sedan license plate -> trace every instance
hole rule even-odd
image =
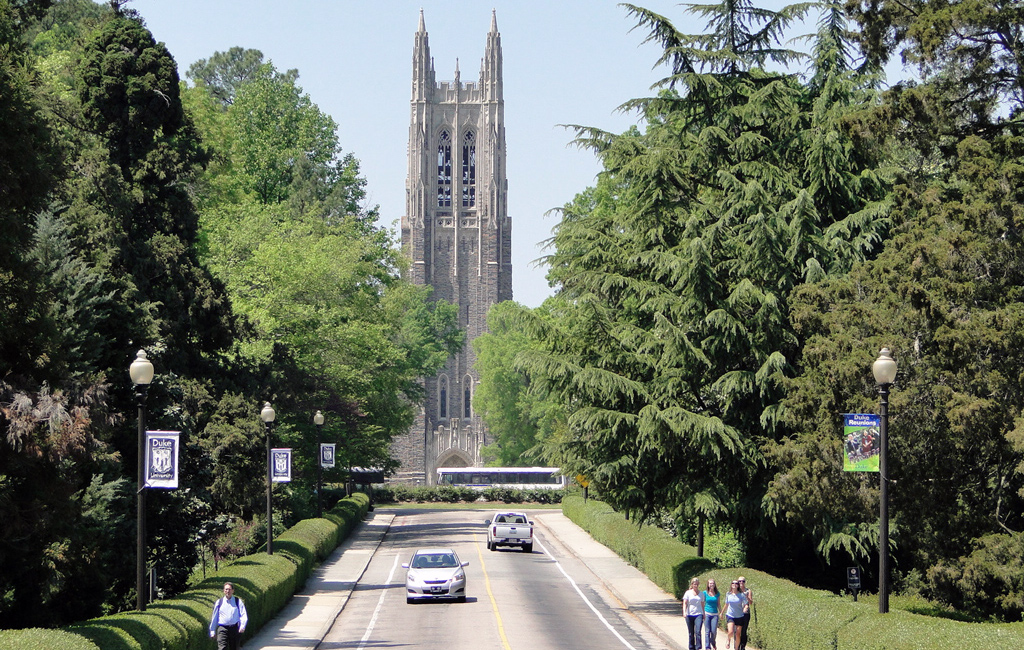
[[[430,589],[430,593],[435,594],[440,594],[447,593],[447,589],[443,587],[431,587]]]

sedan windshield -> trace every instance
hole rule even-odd
[[[411,566],[413,568],[425,569],[438,568],[455,568],[459,566],[459,563],[453,554],[431,554],[417,555],[414,560]]]

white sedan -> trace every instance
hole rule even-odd
[[[408,570],[406,578],[407,602],[411,603],[419,599],[455,598],[460,602],[466,601],[466,575],[464,569],[469,563],[460,560],[454,550],[447,548],[429,548],[416,550],[410,562],[401,565]]]

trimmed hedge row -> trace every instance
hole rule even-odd
[[[684,545],[664,531],[652,526],[638,526],[634,523],[625,520],[622,514],[616,512],[605,503],[590,498],[585,504],[580,496],[566,495],[562,501],[563,513],[585,530],[596,540],[609,548],[648,576],[655,584],[680,599],[688,588],[690,578],[710,569],[713,565],[710,561],[696,556],[696,548]]]
[[[208,622],[213,605],[222,594],[223,583],[230,581],[235,585],[236,592],[245,602],[249,620],[246,637],[250,637],[279,612],[295,592],[302,587],[315,565],[324,560],[364,517],[370,504],[367,495],[358,493],[341,501],[321,519],[303,520],[274,540],[275,555],[259,553],[240,558],[224,565],[198,585],[175,598],[151,603],[145,612],[126,612],[89,620],[61,630],[36,629],[0,631],[0,650],[27,650],[57,648],[77,650],[209,650]]]
[[[660,529],[630,523],[604,503],[567,495],[563,500],[563,513],[593,537],[642,571],[663,589],[679,598],[687,589],[689,578],[714,579],[719,586],[726,586],[742,572],[755,595],[754,619],[750,629],[750,646],[765,650],[933,650],[941,648],[973,647],[1024,648],[1024,622],[1008,624],[969,623],[893,610],[886,614],[877,613],[877,600],[864,599],[856,603],[850,598],[824,591],[809,589],[759,571],[743,568],[712,568],[706,560],[695,557],[695,548],[681,544]]]

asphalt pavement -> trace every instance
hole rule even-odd
[[[396,515],[386,510],[379,509],[369,514],[358,527],[308,579],[302,592],[296,594],[281,612],[250,639],[244,643],[244,647],[271,650],[315,650],[340,614]],[[645,575],[624,561],[557,510],[532,510],[531,515],[542,530],[556,539],[586,565],[625,608],[644,622],[663,642],[677,650],[688,650],[686,624],[679,601],[649,580]],[[724,650],[726,639],[723,631],[719,629],[717,647]]]

